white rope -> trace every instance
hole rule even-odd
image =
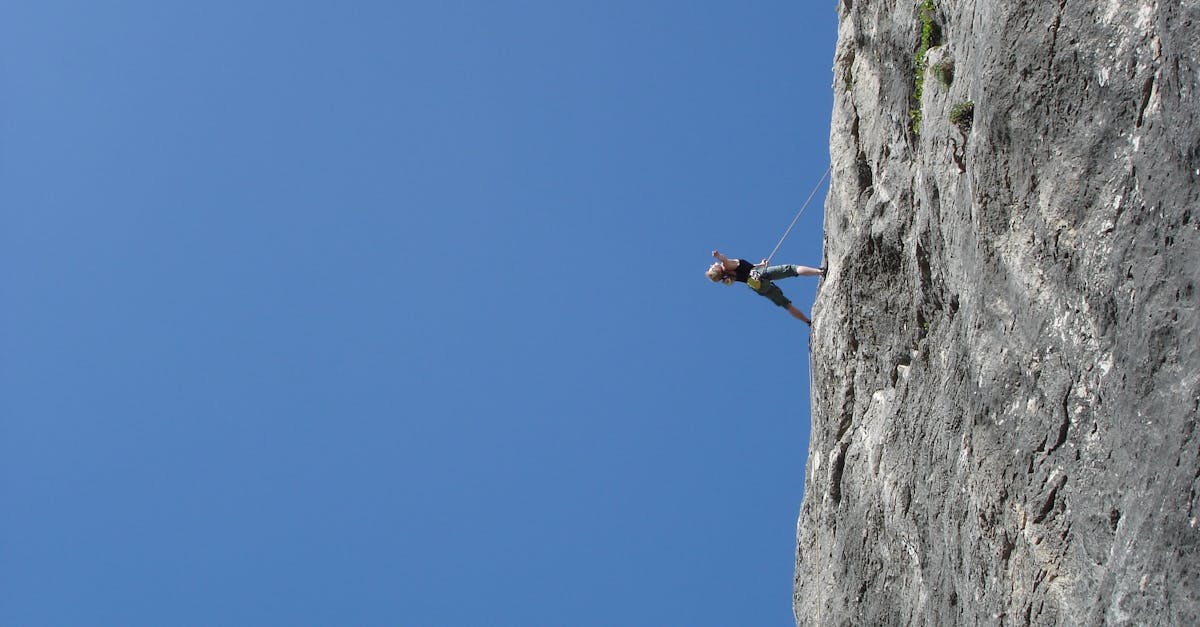
[[[821,178],[813,189],[804,203],[771,253],[767,258],[764,265],[768,265],[783,243],[798,220],[809,204],[816,193],[831,171],[832,164],[829,165]]]

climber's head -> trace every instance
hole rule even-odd
[[[722,263],[718,262],[712,264],[705,274],[712,282],[721,282],[727,284],[731,284],[734,278],[727,273]]]

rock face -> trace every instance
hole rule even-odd
[[[831,269],[814,306],[812,438],[798,536],[794,610],[802,625],[1135,625],[1200,625],[1200,314],[1200,0],[840,0],[831,145],[834,178],[826,205],[826,260]],[[928,46],[919,69],[913,58]]]

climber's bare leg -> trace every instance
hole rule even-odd
[[[800,310],[794,307],[794,305],[789,304],[787,307],[787,311],[794,317],[798,319],[807,324],[811,325],[811,320]]]

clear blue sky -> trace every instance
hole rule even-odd
[[[744,287],[715,286],[702,277],[712,248],[755,260],[767,255],[827,165],[835,15],[833,3],[636,1],[317,2],[129,0],[5,2],[0,16],[0,625],[790,625],[794,537],[808,441],[808,328]],[[819,264],[823,189],[776,260]],[[780,284],[802,309],[810,310],[817,281],[796,277]]]

